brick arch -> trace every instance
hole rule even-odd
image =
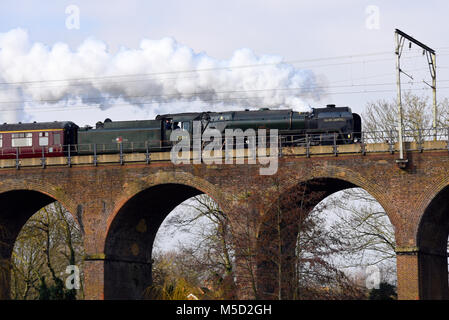
[[[435,177],[431,182],[421,187],[422,192],[415,194],[416,205],[411,209],[406,219],[398,219],[399,226],[403,231],[403,237],[402,242],[404,242],[404,246],[412,248],[419,246],[420,229],[422,228],[424,216],[426,212],[434,201],[449,185],[449,175],[444,175],[443,177],[439,176]],[[403,212],[404,208],[402,208]]]
[[[227,211],[230,207],[229,202],[225,195],[221,192],[217,186],[204,179],[187,172],[182,171],[166,172],[161,171],[141,179],[127,183],[124,187],[123,193],[119,195],[115,203],[116,203],[110,215],[107,220],[106,236],[109,232],[109,229],[112,222],[124,204],[141,192],[153,187],[166,184],[178,184],[193,188],[198,190],[202,193],[206,194],[217,202],[222,210]]]
[[[415,217],[416,223],[411,224],[415,226],[416,244],[420,247],[425,246],[429,246],[430,244],[422,242],[427,240],[422,237],[424,237],[423,232],[429,232],[428,227],[432,224],[435,228],[440,227],[444,227],[449,229],[449,206],[449,177],[445,177],[439,181],[439,183],[435,184],[421,195],[417,212],[422,214]]]
[[[63,207],[69,211],[77,223],[79,223],[78,218],[76,215],[77,205],[70,195],[66,191],[59,187],[49,183],[43,180],[38,183],[31,182],[29,181],[25,184],[19,184],[15,181],[3,180],[0,186],[0,194],[13,191],[31,191],[36,192],[49,197],[56,201],[60,202],[63,206]]]
[[[3,180],[0,189],[0,226],[4,227],[0,233],[0,270],[3,272],[0,275],[0,299],[9,299],[10,291],[10,270],[9,264],[17,237],[25,224],[31,216],[47,205],[55,201],[59,201],[72,215],[75,221],[79,221],[73,213],[74,206],[63,191],[56,188],[47,183],[36,184],[31,182],[24,185],[11,183],[7,180]]]
[[[442,179],[440,184],[436,185],[432,190],[439,191],[431,197],[427,194],[426,208],[417,212],[423,213],[419,216],[419,223],[415,225],[417,254],[419,275],[419,297],[422,299],[449,299],[448,272],[448,265],[447,256],[449,229],[449,184],[446,179]]]
[[[164,219],[177,205],[194,196],[204,193],[210,195],[220,206],[223,201],[223,196],[218,189],[203,179],[194,176],[188,173],[176,172],[170,174],[158,173],[127,184],[123,194],[117,204],[108,220],[107,229],[104,245],[105,262],[104,273],[104,299],[141,299],[143,290],[151,284],[152,247],[157,232]]]
[[[352,185],[351,188],[362,188],[367,192],[380,204],[387,214],[391,223],[397,228],[403,222],[398,213],[398,208],[394,208],[394,202],[390,195],[379,184],[370,182],[368,178],[364,176],[360,173],[350,169],[329,165],[324,168],[320,167],[311,168],[311,170],[305,174],[300,176],[299,175],[290,177],[284,188],[286,192],[289,190],[293,190],[295,187],[308,181],[332,179],[339,180]],[[337,192],[346,188],[343,188],[334,192]]]
[[[449,175],[440,179],[429,185],[427,189],[423,190],[423,192],[417,196],[417,203],[416,214],[410,217],[409,219],[413,234],[415,235],[414,240],[418,243],[419,234],[423,224],[423,220],[430,207],[435,200],[440,195],[449,187]]]
[[[397,217],[396,212],[390,205],[388,196],[383,193],[379,186],[371,184],[367,179],[357,173],[347,169],[343,171],[328,167],[328,172],[313,170],[302,176],[293,176],[287,179],[287,184],[280,190],[281,198],[283,194],[295,193],[304,191],[306,195],[316,193],[317,198],[305,203],[304,213],[306,214],[312,210],[316,205],[334,193],[343,190],[351,188],[362,188],[377,200],[386,212],[389,217],[390,222],[394,225],[400,222]],[[277,298],[279,281],[276,277],[277,271],[277,266],[268,261],[259,260],[257,263],[257,278],[259,291],[264,293],[263,297],[268,299]],[[296,235],[289,239],[286,238],[282,240],[283,253],[285,256],[282,284],[282,293],[283,298],[290,299],[292,294],[289,273],[294,274],[293,264],[290,262],[295,254],[296,242],[290,239],[296,239]],[[261,220],[259,226],[256,247],[258,253],[258,257],[271,256],[272,253],[269,248],[269,242],[271,224],[269,220],[273,216],[267,213]],[[286,234],[294,234],[298,230],[295,231],[294,223],[287,218],[283,223]],[[293,202],[298,200],[293,197]],[[315,181],[319,184],[314,185]]]

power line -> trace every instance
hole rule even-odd
[[[308,59],[298,60],[281,61],[270,63],[263,63],[250,65],[230,66],[196,69],[177,70],[171,71],[156,72],[140,74],[114,75],[105,76],[97,77],[87,77],[64,79],[35,80],[16,82],[0,82],[0,85],[11,84],[9,85],[21,84],[25,84],[45,82],[77,81],[88,80],[102,79],[119,78],[125,77],[146,76],[158,75],[173,74],[184,73],[203,72],[219,70],[237,69],[259,67],[283,64],[293,64],[306,62],[310,62],[330,60],[341,59],[345,58],[346,59],[355,57],[370,56],[381,55],[389,53],[391,54],[391,52],[378,52],[374,53],[370,53],[351,55]]]
[[[67,106],[63,107],[59,106],[53,107],[29,107],[29,111],[34,112],[50,112],[82,110],[92,110],[92,106]],[[254,97],[249,97],[227,98],[226,99],[220,98],[206,99],[199,101],[205,103],[226,103],[232,101],[248,101],[252,99],[255,100],[264,98],[265,97],[256,96]],[[333,92],[325,93],[330,95],[351,94],[383,93],[392,92],[396,92],[396,89],[383,89],[381,90],[367,90],[353,91]],[[137,104],[141,105],[158,105],[183,102],[190,103],[196,100],[179,100],[175,101],[163,101],[157,102],[153,101],[149,102],[141,102]],[[27,109],[26,107],[21,107],[19,108],[13,108],[0,110],[0,112],[23,111]],[[120,107],[126,107],[132,105],[132,103],[117,103],[109,108]],[[428,88],[412,88],[407,91],[423,91],[428,90]],[[449,89],[449,85],[445,87],[439,87],[439,89]]]
[[[378,86],[395,85],[395,82],[385,82],[381,83],[373,83],[353,84],[329,86],[315,86],[306,88],[302,87],[272,88],[255,89],[233,90],[219,91],[187,92],[183,93],[179,92],[159,94],[152,94],[136,95],[132,96],[128,95],[106,96],[100,96],[88,98],[82,98],[83,101],[109,100],[120,99],[128,100],[137,98],[158,99],[172,99],[178,97],[195,97],[207,95],[233,94],[238,93],[266,92],[287,91],[297,90],[303,92],[312,92],[318,90],[352,87],[373,86]],[[69,100],[59,98],[57,99],[38,99],[10,101],[11,100],[4,101],[0,101],[0,104],[38,103],[55,103],[60,101]],[[449,79],[444,79],[442,80],[438,80],[438,82],[448,82]],[[342,80],[331,83],[345,82],[351,80]],[[384,74],[388,76],[392,74]],[[364,77],[359,79],[365,79]]]
[[[195,78],[199,76],[197,74],[189,76],[183,77],[158,78],[154,76],[173,74],[195,73],[222,70],[228,70],[246,68],[251,68],[287,64],[294,64],[302,62],[307,62],[320,61],[367,56],[372,56],[386,54],[392,52],[379,52],[377,53],[373,53],[354,55],[312,59],[300,60],[282,61],[274,63],[269,63],[250,65],[233,66],[210,68],[157,72],[142,74],[133,74],[115,75],[91,77],[41,80],[36,80],[9,82],[0,82],[0,86],[7,86],[5,87],[0,87],[0,90],[10,90],[15,88],[6,87],[9,86],[33,85],[33,87],[27,87],[27,89],[46,87],[77,86],[85,86],[85,83],[68,83],[60,85],[49,85],[46,83],[52,83],[76,81],[105,81],[106,83],[112,79],[135,77],[147,77],[143,79],[121,79],[120,82],[114,82],[120,84],[124,82],[140,82],[154,80],[162,81],[169,80],[176,80],[186,78]],[[360,64],[361,63],[368,63],[384,61],[391,61],[393,57],[391,58],[351,61],[327,64],[298,66],[298,68],[306,69],[327,67],[331,66]],[[421,57],[421,55],[414,55],[416,56],[404,57],[404,59],[411,59]],[[36,86],[35,84],[46,84],[44,85]],[[443,55],[449,55],[449,54],[441,54]]]
[[[185,70],[158,72],[143,74],[116,75],[96,77],[92,77],[68,79],[42,80],[15,82],[6,82],[0,83],[0,85],[41,84],[54,82],[90,80],[99,81],[109,81],[113,79],[132,77],[145,77],[161,75],[192,73],[203,72],[217,70],[226,70],[267,66],[271,65],[288,64],[345,59],[350,59],[358,57],[365,57],[392,54],[391,51],[342,56],[319,58],[300,60],[281,61],[274,63],[269,63],[252,65],[232,66],[202,69]],[[181,96],[181,99],[176,99],[177,102],[182,101],[182,95],[193,96],[240,93],[279,91],[300,90],[304,93],[311,92],[318,89],[329,89],[349,87],[372,86],[379,86],[390,85],[394,83],[377,83],[373,84],[356,84],[336,86],[320,86],[306,89],[302,88],[287,88],[265,89],[243,90],[234,90],[218,92],[199,92],[179,94],[181,93],[153,95],[131,96],[120,95],[113,97],[102,97],[84,98],[83,101],[91,101],[109,99],[119,99],[150,98],[168,99],[171,97]],[[391,61],[394,57],[386,59],[376,59],[335,63],[306,66],[300,68],[312,68],[350,64],[377,62],[380,61]],[[45,103],[55,103],[64,100],[58,99],[42,99],[40,100],[0,101],[1,104]],[[249,97],[233,98],[229,97],[227,98],[217,98],[214,100],[200,99],[203,101],[225,102],[235,100],[261,99],[265,97]],[[178,77],[174,77],[158,79],[157,78],[141,79],[123,79],[115,83],[148,81],[155,79],[161,81],[165,80],[180,79],[179,75]],[[389,92],[392,90],[363,90],[365,91],[343,92],[328,92],[325,94],[351,94],[381,92]],[[135,102],[136,104],[171,103],[175,101],[152,101],[150,102]],[[366,79],[393,75],[391,73],[364,77],[357,79]],[[65,86],[84,86],[87,84],[81,83],[70,83]],[[6,112],[14,110],[22,110],[25,108],[17,108],[15,109],[1,110],[1,112]],[[412,59],[422,56],[420,54],[403,58]],[[352,81],[355,79],[335,81],[330,83],[339,83],[348,81]],[[199,75],[195,74],[184,78],[194,78]],[[63,111],[68,109],[73,110],[73,107],[64,107]],[[440,80],[437,82],[447,82],[448,80]],[[33,89],[38,88],[35,86],[26,89]],[[117,106],[130,104],[114,104]],[[35,109],[43,109],[36,106]],[[52,85],[57,87],[63,85]],[[410,89],[413,90],[423,90],[421,89]],[[187,101],[192,101],[191,97]],[[448,53],[440,55],[449,55]],[[447,87],[441,87],[442,90]],[[0,89],[10,89],[8,88],[0,88]]]
[[[360,77],[355,79],[341,80],[329,82],[332,83],[339,83],[347,81],[357,80],[361,80],[366,79],[387,76],[391,74],[383,74],[381,75],[377,75],[364,77]],[[136,79],[132,80],[127,80],[119,82],[109,83],[107,85],[120,84],[124,82],[139,82],[139,84],[144,81],[154,80],[152,79]],[[188,78],[195,78],[198,76],[196,75],[192,76],[184,77],[174,77],[170,78],[158,79],[156,80],[176,80]],[[60,87],[64,85],[46,85],[44,86],[28,87],[27,90],[31,89],[35,89],[45,87]],[[74,84],[67,84],[63,86],[86,86],[86,84],[84,83],[76,83]],[[3,87],[5,88],[3,88],[0,87],[0,90],[10,90],[15,88]],[[54,101],[44,100],[40,100],[43,102],[50,101],[48,102],[52,102]],[[46,80],[41,80],[41,82],[46,82]],[[419,70],[417,69],[413,69],[410,71]],[[315,87],[318,88],[327,88],[325,87]],[[60,99],[53,99],[56,100],[62,100]],[[292,88],[295,89],[300,89],[298,88]],[[273,89],[268,89],[271,90],[275,90]],[[348,63],[344,63],[342,64],[346,64]],[[336,64],[334,65],[338,65],[340,64]]]
[[[371,86],[377,86],[392,85],[395,83],[373,83],[369,84],[352,84],[348,85],[326,86],[316,86],[305,88],[300,87],[278,88],[249,89],[241,90],[214,91],[194,92],[181,93],[177,92],[169,94],[168,93],[162,94],[127,96],[125,95],[109,96],[102,97],[102,96],[81,99],[84,101],[92,101],[110,99],[108,100],[119,99],[129,100],[134,98],[163,99],[161,100],[175,98],[179,96],[187,96],[196,97],[206,95],[229,94],[242,93],[263,92],[288,91],[297,90],[303,92],[311,92],[322,89],[329,89],[350,87]],[[55,103],[60,101],[64,101],[64,99],[33,99],[29,100],[7,101],[0,101],[0,104],[8,104],[31,103]]]
[[[136,77],[148,77],[161,75],[206,72],[220,70],[227,70],[247,68],[253,68],[277,65],[294,64],[306,62],[324,61],[329,60],[345,59],[357,57],[382,55],[387,54],[391,54],[391,52],[379,52],[375,53],[372,53],[333,57],[309,59],[299,60],[281,61],[273,63],[263,63],[251,65],[230,66],[198,69],[180,70],[157,72],[138,74],[130,74],[89,77],[58,79],[36,80],[9,82],[0,82],[0,85],[21,85],[57,82],[74,81],[88,81],[90,80],[97,81],[121,78]],[[378,59],[370,60],[352,61],[322,65],[298,66],[301,68],[313,68],[331,66],[350,64],[385,61],[389,61],[393,58],[388,58],[386,59]],[[127,81],[144,81],[141,79],[135,80],[120,80],[120,82]],[[421,56],[417,55],[410,57],[406,57],[409,59],[415,58]],[[66,84],[69,85],[81,85],[79,84]],[[169,79],[179,79],[177,78],[166,78]]]

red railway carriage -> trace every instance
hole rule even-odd
[[[16,158],[41,157],[62,156],[64,155],[68,145],[77,143],[77,132],[78,126],[72,122],[68,121],[64,122],[55,122],[33,123],[4,124],[0,125],[0,158]]]

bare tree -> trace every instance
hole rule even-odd
[[[356,188],[346,190],[340,193],[338,197],[327,200],[328,209],[337,215],[332,225],[333,234],[347,244],[346,248],[339,257],[338,262],[339,267],[343,268],[366,267],[370,265],[375,265],[384,270],[383,275],[389,282],[395,282],[396,273],[395,266],[395,248],[394,229],[386,213],[376,200],[364,190]],[[362,115],[364,131],[370,132],[370,136],[379,139],[395,139],[398,121],[397,114],[397,101],[379,100],[368,104]],[[432,109],[428,97],[415,95],[407,91],[403,96],[403,112],[404,130],[413,131],[413,135],[408,133],[417,142],[424,129],[432,128]],[[437,126],[441,128],[449,127],[449,99],[443,98],[438,105],[438,111]],[[448,134],[445,129],[443,134]],[[430,130],[428,134],[434,134]]]
[[[342,241],[344,249],[334,257],[336,264],[343,270],[354,271],[360,268],[364,270],[369,266],[376,266],[381,270],[385,281],[395,283],[396,279],[396,262],[394,229],[386,213],[377,201],[363,189],[357,188],[341,191],[339,194],[327,200],[328,206],[332,211],[334,218],[330,228],[331,232]]]
[[[183,270],[188,270],[189,276],[185,274],[184,278],[188,283],[198,286],[204,286],[205,283],[213,284],[214,290],[222,292],[221,298],[232,298],[234,290],[233,263],[233,251],[231,242],[230,223],[227,215],[222,211],[214,200],[206,195],[200,195],[189,200],[182,204],[177,210],[177,214],[171,215],[162,227],[163,232],[173,234],[188,233],[191,240],[190,242],[178,244],[176,259],[176,264],[181,265]],[[164,256],[161,252],[160,244],[156,242],[153,257],[159,257]],[[159,270],[153,267],[154,278],[157,278]],[[215,298],[220,298],[217,294]],[[161,261],[155,260],[156,263]]]
[[[200,279],[202,270],[196,269],[195,256],[188,252],[172,251],[167,252],[156,252],[153,257],[152,285],[146,288],[144,295],[145,299],[158,300],[186,300],[191,293],[200,298],[203,292]]]
[[[12,267],[11,278],[11,298],[16,299],[33,299],[42,298],[42,288],[49,290],[49,295],[44,298],[58,299],[83,297],[82,288],[78,291],[65,289],[65,273],[67,265],[76,265],[82,270],[83,245],[81,231],[78,225],[71,215],[60,204],[56,202],[43,208],[29,219],[22,229],[17,238],[12,255],[11,263]]]
[[[181,213],[168,218],[164,232],[187,232],[194,235],[194,241],[187,241],[174,252],[164,253],[156,248],[153,254],[153,286],[148,289],[148,297],[160,297],[167,286],[173,288],[179,285],[203,288],[206,282],[215,294],[207,296],[215,299],[226,298],[235,298],[235,287],[239,288],[241,294],[249,298],[304,299],[346,299],[363,297],[363,292],[342,272],[332,263],[332,256],[341,251],[344,243],[326,228],[325,221],[322,214],[326,206],[321,205],[312,210],[324,195],[320,188],[303,185],[286,193],[283,189],[284,177],[259,177],[265,188],[252,188],[243,181],[239,186],[240,194],[234,201],[234,212],[223,213],[213,200],[203,195],[184,205]],[[275,287],[268,296],[266,288],[259,287],[261,283],[269,283]],[[233,283],[236,276],[237,283]]]
[[[324,206],[315,206],[325,195],[324,189],[319,187],[321,181],[316,181],[300,185],[288,191],[283,188],[286,179],[282,175],[269,177],[259,177],[265,188],[253,189],[245,200],[250,204],[247,208],[249,212],[244,211],[245,205],[239,207],[241,217],[252,217],[255,221],[258,215],[253,214],[253,210],[262,216],[261,225],[254,227],[254,222],[247,225],[248,231],[257,230],[257,234],[246,233],[255,237],[258,241],[257,252],[253,249],[254,254],[241,255],[248,260],[247,266],[254,266],[247,271],[252,272],[256,269],[258,284],[264,286],[253,289],[254,298],[299,299],[360,298],[364,294],[355,287],[350,279],[332,265],[330,257],[341,250],[341,241],[326,229],[322,215]],[[250,248],[250,240],[238,238],[234,240],[236,252],[244,252]],[[242,237],[245,233],[239,230],[238,234]],[[239,226],[246,226],[243,222]],[[252,280],[251,273],[248,277]]]
[[[373,102],[368,103],[365,110],[362,114],[362,119],[363,131],[367,132],[367,138],[375,140],[376,142],[388,140],[395,142],[397,141],[398,115],[397,101],[378,100]],[[431,129],[433,116],[432,109],[427,96],[422,96],[416,95],[410,92],[403,93],[403,128],[407,135],[412,136],[415,142],[421,138],[418,133],[425,134],[433,134],[432,129],[425,133],[424,129]],[[449,100],[445,98],[440,101],[437,107],[437,128],[447,128],[449,125]],[[447,134],[446,130],[440,134]]]

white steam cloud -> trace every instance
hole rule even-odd
[[[229,60],[217,60],[203,53],[196,53],[192,49],[169,38],[158,40],[142,40],[138,49],[123,48],[113,54],[109,53],[107,47],[103,42],[88,38],[73,52],[66,43],[57,43],[50,47],[40,43],[31,43],[27,32],[22,29],[15,29],[5,33],[0,33],[0,111],[0,120],[12,122],[25,118],[24,108],[30,106],[40,108],[57,105],[66,108],[79,104],[107,108],[121,103],[171,112],[169,104],[184,102],[186,106],[193,102],[208,110],[221,110],[235,106],[256,108],[263,107],[276,108],[285,107],[297,110],[306,110],[309,101],[319,100],[322,93],[322,85],[313,72],[296,68],[291,64],[283,63],[281,57],[269,55],[257,55],[249,49],[238,49]]]

